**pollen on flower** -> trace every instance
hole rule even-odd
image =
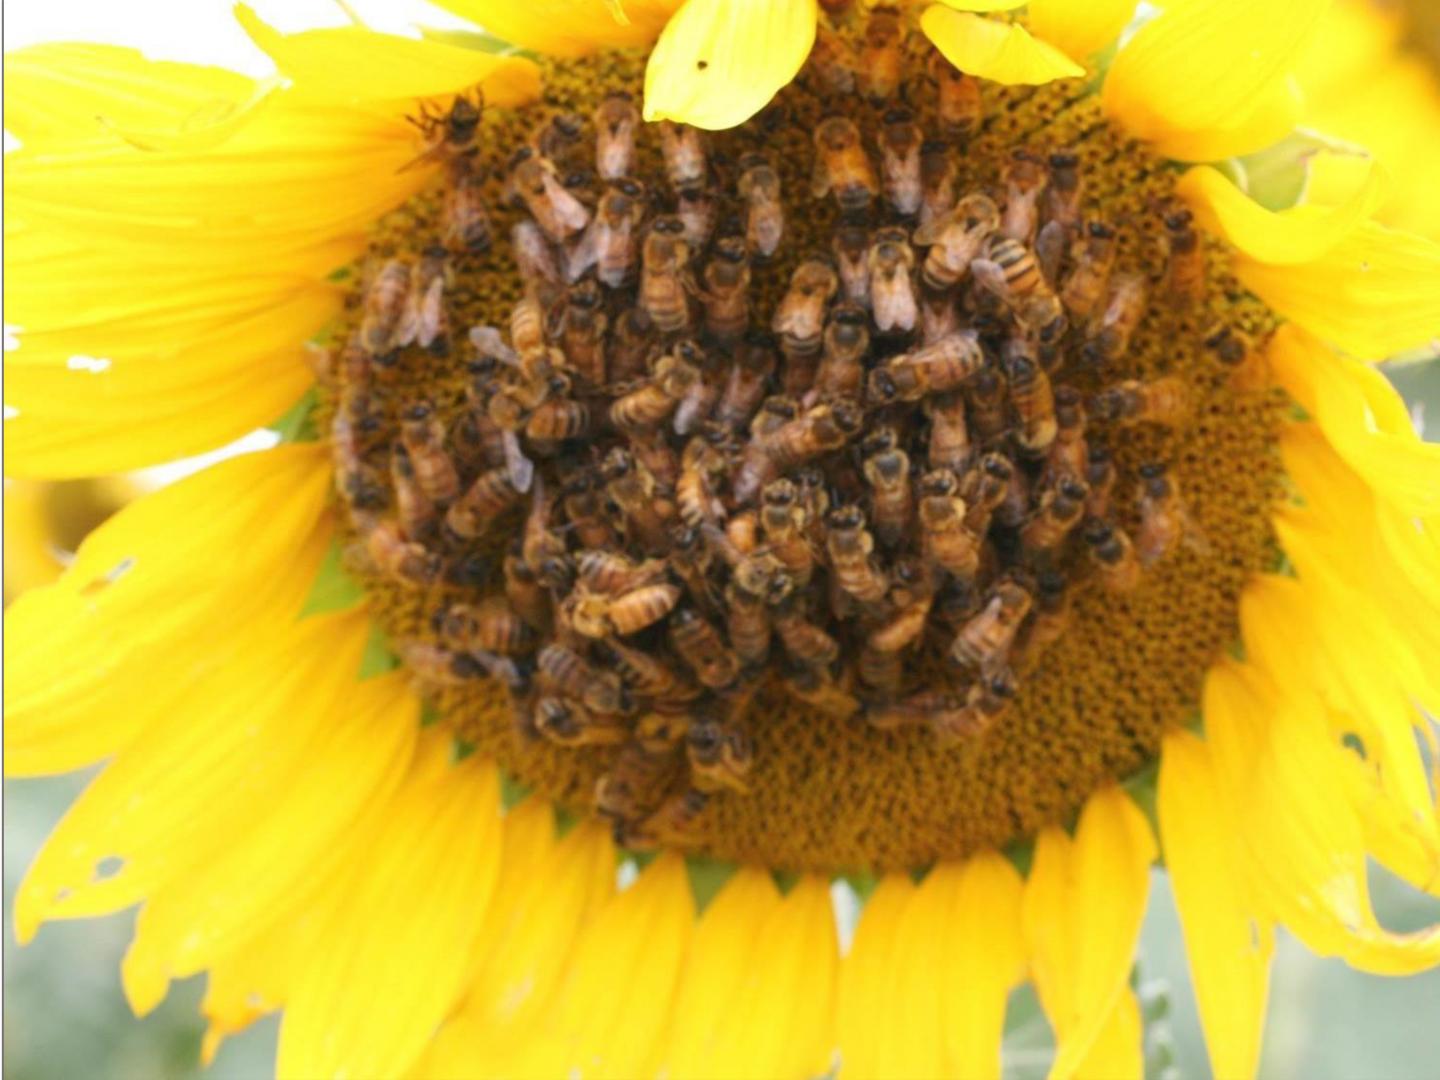
[[[1109,126],[1083,86],[984,86],[952,68],[916,33],[892,33],[893,11],[822,27],[810,65],[752,122],[718,134],[639,120],[643,56],[616,52],[554,66],[542,105],[518,112],[430,102],[417,120],[446,169],[437,186],[379,224],[355,279],[351,315],[319,362],[352,560],[404,662],[450,724],[520,779],[575,810],[607,816],[623,844],[682,848],[789,869],[910,868],[1004,842],[1066,817],[1096,787],[1153,759],[1164,730],[1189,718],[1206,668],[1236,635],[1239,589],[1275,556],[1266,511],[1279,486],[1273,435],[1280,409],[1256,354],[1271,316],[1229,276],[1226,254],[1200,236],[1173,194],[1173,172]]]

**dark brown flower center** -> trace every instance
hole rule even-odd
[[[752,122],[719,134],[638,121],[641,56],[610,54],[553,68],[543,105],[515,114],[447,102],[422,119],[446,180],[379,226],[358,277],[352,324],[337,335],[332,434],[355,560],[397,651],[450,723],[519,778],[575,810],[605,815],[628,846],[672,846],[789,869],[910,868],[1024,835],[1067,814],[1095,787],[1150,760],[1164,727],[1186,721],[1207,665],[1235,638],[1238,590],[1275,553],[1264,510],[1276,492],[1275,409],[1252,345],[1270,325],[1172,196],[1172,171],[1111,128],[1084,87],[984,87],[952,69],[916,34],[902,39],[898,66],[857,26],[823,34],[811,66]]]

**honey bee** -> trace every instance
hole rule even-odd
[[[1039,202],[1049,182],[1049,175],[1042,160],[1024,149],[1016,149],[1004,170],[1003,178],[1006,188],[1006,203],[1000,231],[1003,236],[1027,245],[1033,244],[1039,221]]]
[[[799,664],[823,667],[829,667],[840,655],[840,646],[837,640],[819,626],[807,620],[792,603],[776,609],[772,617],[775,628],[788,654]]]
[[[654,476],[657,487],[664,492],[673,491],[680,474],[680,460],[665,432],[658,428],[644,427],[625,431],[629,448],[638,463],[642,464]]]
[[[477,254],[491,249],[493,236],[491,220],[483,195],[483,181],[472,174],[466,173],[456,178],[446,193],[443,210],[443,242],[452,250]]]
[[[1202,552],[1209,549],[1182,500],[1177,484],[1164,465],[1156,463],[1140,465],[1140,482],[1137,500],[1141,521],[1134,544],[1141,565],[1147,568],[1172,554],[1183,542]]]
[[[950,144],[943,140],[926,140],[920,147],[920,169],[921,189],[920,222],[922,226],[946,216],[955,206],[957,198],[955,188],[957,168]]]
[[[467,681],[483,677],[485,670],[468,653],[456,652],[430,642],[405,641],[396,643],[396,651],[407,669],[422,682],[445,686],[460,685]]]
[[[916,401],[928,395],[957,389],[972,379],[985,368],[985,358],[975,330],[963,330],[914,351],[896,356],[871,372],[867,385],[867,399],[874,403],[891,403],[899,401]]]
[[[817,26],[815,42],[806,65],[816,74],[823,92],[835,95],[853,93],[858,62],[847,42],[827,26]]]
[[[1044,201],[1047,222],[1054,222],[1071,229],[1078,227],[1081,220],[1084,190],[1079,157],[1073,150],[1059,150],[1049,155],[1050,178]]]
[[[638,307],[628,307],[617,316],[612,327],[607,366],[612,386],[618,387],[628,385],[646,374],[649,360],[655,347],[647,318]]]
[[[549,240],[535,222],[527,219],[517,222],[511,229],[511,246],[518,273],[529,289],[535,289],[545,285],[557,284],[562,281],[562,273]]]
[[[680,192],[677,201],[676,214],[684,225],[686,238],[692,250],[699,251],[708,243],[718,214],[718,204],[713,191],[704,187],[693,187]]]
[[[925,286],[938,292],[944,292],[959,282],[969,270],[971,264],[984,249],[986,243],[1000,225],[1000,212],[988,196],[976,193],[964,196],[949,212],[921,223],[912,237],[917,245],[930,245],[921,273]]]
[[[413,587],[428,586],[437,581],[441,570],[440,557],[420,544],[407,539],[395,522],[386,520],[373,520],[363,524],[361,531],[367,554],[381,573],[397,583]]]
[[[765,598],[740,587],[733,579],[725,588],[727,634],[735,652],[742,664],[748,667],[756,667],[764,663],[769,653],[772,635],[772,629],[769,611]]]
[[[699,129],[669,121],[660,121],[658,127],[665,170],[671,186],[677,193],[702,186],[706,180],[708,165],[706,145]]]
[[[723,392],[715,412],[715,419],[718,424],[736,432],[748,423],[765,396],[766,385],[776,366],[776,358],[767,338],[758,331],[751,331],[737,349],[735,360],[730,365]]]
[[[768,443],[778,431],[796,420],[798,409],[794,399],[783,395],[773,395],[762,402],[760,410],[751,421],[748,441],[742,452],[740,466],[732,487],[735,502],[740,505],[750,504],[759,492],[779,472]]]
[[[959,306],[953,295],[946,293],[936,293],[926,288],[922,293],[920,329],[922,345],[932,345],[960,331],[961,325]]]
[[[664,581],[666,577],[666,562],[661,559],[647,559],[638,563],[620,552],[612,550],[593,550],[580,553],[577,564],[579,582],[591,591],[616,595],[650,584]]]
[[[503,587],[505,599],[523,620],[540,634],[548,634],[552,626],[552,617],[550,599],[546,590],[539,582],[535,573],[517,553],[510,553],[503,560]]]
[[[526,208],[544,233],[553,241],[562,242],[585,229],[590,219],[590,212],[561,181],[552,162],[536,153],[529,147],[522,147],[512,161],[507,187],[511,199]]]
[[[1205,290],[1205,254],[1201,236],[1194,226],[1192,213],[1185,208],[1166,215],[1164,222],[1166,231],[1164,241],[1167,257],[1164,288],[1174,307],[1183,309],[1191,307],[1203,298]]]
[[[588,404],[575,400],[566,393],[557,393],[549,397],[530,414],[525,425],[525,433],[528,439],[541,446],[584,437],[590,431],[591,415]],[[565,384],[568,391],[568,381],[562,375],[557,375]]]
[[[399,338],[404,332],[403,324],[411,292],[413,267],[407,260],[397,258],[387,260],[365,290],[363,315],[360,330],[360,343],[374,357],[385,356],[400,344]]]
[[[1080,522],[1086,511],[1088,489],[1081,480],[1063,476],[1054,486],[1045,492],[1035,513],[1021,530],[1021,542],[1027,552],[1048,552],[1058,548]]]
[[[1148,302],[1148,288],[1144,278],[1137,274],[1125,274],[1115,279],[1111,286],[1108,301],[1094,334],[1082,349],[1082,353],[1091,364],[1099,365],[1120,357],[1128,350],[1131,338],[1144,316]]]
[[[596,670],[580,653],[564,645],[552,642],[541,649],[536,659],[538,671],[552,689],[564,697],[580,702],[588,711],[603,715],[616,715],[629,713],[633,708],[618,673]]]
[[[1034,612],[1013,649],[1011,655],[1012,665],[1018,670],[1030,670],[1048,648],[1063,636],[1071,622],[1071,596],[1065,575],[1053,570],[1045,570],[1038,577]]]
[[[584,121],[580,116],[572,112],[561,111],[552,114],[541,121],[532,132],[528,142],[538,155],[556,162],[568,161],[582,140]]]
[[[565,540],[550,524],[555,498],[547,489],[542,474],[535,477],[533,494],[521,534],[521,556],[525,563],[534,569],[538,581],[549,588],[560,590],[568,588],[573,579],[573,565],[569,557]]]
[[[921,157],[922,133],[909,109],[898,108],[887,111],[880,134],[881,172],[883,189],[888,200],[896,212],[903,216],[910,216],[919,212],[922,202]]]
[[[449,253],[447,249],[438,245],[427,248],[413,278],[413,286],[396,343],[402,345],[414,343],[438,356],[448,355],[450,347],[449,320],[443,298],[448,276],[447,264]]]
[[[826,516],[827,534],[827,552],[838,586],[862,603],[874,604],[884,598],[888,591],[889,585],[885,575],[878,569],[872,557],[875,544],[874,537],[866,527],[865,515],[858,505],[850,504],[835,508]]]
[[[1009,672],[1001,670],[986,676],[968,690],[963,709],[936,709],[927,720],[939,746],[946,747],[954,746],[968,738],[978,737],[991,728],[1009,707],[1016,692],[1013,679]]]
[[[535,706],[535,725],[540,734],[550,741],[565,747],[617,745],[629,738],[628,726],[617,717],[600,715],[591,712],[577,701],[567,701],[553,697],[542,697]]]
[[[1004,666],[1017,634],[1033,603],[1033,598],[1030,592],[1014,581],[1003,581],[995,587],[981,612],[966,623],[954,640],[950,652],[952,659],[962,666],[978,668],[986,672],[997,671]]]
[[[628,532],[649,552],[663,551],[668,546],[667,533],[667,516],[662,511],[663,504],[656,497],[656,485],[654,475],[627,450],[616,446],[607,455],[601,467],[601,474],[605,480],[607,493],[623,514]]]
[[[635,271],[638,248],[636,232],[644,213],[644,188],[638,181],[623,178],[609,182],[597,205],[594,218],[582,241],[572,251],[567,270],[569,281],[579,280],[593,265],[599,280],[609,288],[619,288],[631,280]]]
[[[852,119],[833,115],[821,121],[815,132],[816,158],[811,184],[812,196],[818,199],[832,193],[843,211],[864,211],[880,189],[874,170],[861,142],[860,130]]]
[[[960,474],[968,465],[973,455],[963,395],[959,391],[927,396],[923,406],[930,423],[926,460],[931,469],[948,469]]]
[[[904,30],[900,13],[895,7],[880,6],[872,9],[864,30],[857,71],[861,90],[872,102],[881,102],[895,96],[902,82]]]
[[[1002,299],[1011,309],[1019,323],[1043,342],[1055,342],[1065,330],[1065,319],[1063,306],[1041,272],[1033,251],[1015,239],[992,237],[987,244],[985,258],[973,260],[970,267],[976,281]]]
[[[733,343],[742,336],[749,323],[751,270],[745,241],[738,237],[725,237],[716,242],[713,256],[703,271],[702,287],[697,294],[705,306],[705,329],[721,343]]]
[[[910,526],[913,510],[910,480],[910,458],[898,445],[894,429],[883,428],[866,438],[863,448],[865,455],[862,468],[864,477],[869,486],[876,535],[884,546],[894,548],[900,543]],[[835,532],[832,523],[831,536]]]
[[[692,386],[700,377],[699,369],[674,352],[658,358],[651,378],[644,385],[615,400],[609,410],[610,419],[616,427],[626,430],[655,427],[669,417]]]
[[[688,708],[677,704],[668,704],[664,707],[641,713],[635,720],[634,737],[644,749],[653,754],[663,754],[673,751],[681,745],[693,720]]]
[[[412,539],[423,539],[430,533],[435,520],[436,505],[424,492],[416,479],[413,466],[403,445],[397,444],[392,448],[391,473],[397,515],[403,534]]]
[[[912,277],[915,265],[915,256],[905,231],[900,228],[885,228],[876,233],[867,257],[870,285],[871,307],[876,327],[883,332],[895,331],[908,332],[914,329],[918,315],[918,304]]]
[[[679,602],[682,590],[673,584],[658,583],[641,586],[615,597],[594,593],[582,586],[566,598],[565,605],[572,628],[585,637],[602,638],[614,635],[630,636],[666,618]]]
[[[1106,298],[1118,246],[1115,232],[1102,222],[1094,221],[1087,226],[1085,238],[1078,243],[1075,255],[1075,267],[1065,281],[1060,294],[1064,306],[1078,320],[1088,320]]]
[[[677,435],[690,435],[706,424],[718,401],[721,390],[719,383],[719,366],[714,355],[708,352],[703,355],[704,366],[700,378],[693,382],[675,411],[672,427]]]
[[[781,470],[786,470],[822,454],[840,449],[861,430],[864,415],[856,402],[844,399],[817,405],[778,429],[765,440],[766,452]]]
[[[767,545],[797,586],[802,587],[810,581],[815,563],[815,551],[806,533],[809,517],[808,507],[802,502],[797,486],[790,479],[777,479],[764,487],[759,515],[759,525],[764,534]]]
[[[440,111],[432,102],[422,102],[418,116],[407,117],[407,121],[417,128],[426,139],[426,150],[402,167],[402,172],[423,163],[446,160],[458,161],[475,151],[483,106],[483,94],[478,86],[469,93],[455,96],[448,110]]]
[[[763,260],[773,257],[783,237],[785,223],[779,174],[763,156],[756,154],[746,154],[739,162],[741,172],[737,184],[737,193],[745,205],[745,246],[753,257]]]
[[[568,478],[563,488],[562,505],[566,520],[582,547],[596,549],[608,548],[619,543],[619,539],[608,518],[602,484],[597,476],[587,470]],[[580,562],[582,575],[584,553]]]
[[[701,684],[713,690],[723,689],[732,685],[739,676],[741,661],[734,650],[727,645],[717,629],[701,615],[689,608],[682,608],[673,615],[669,623],[668,640],[677,655],[690,667]]]
[[[722,598],[721,591],[710,573],[715,564],[714,553],[701,531],[686,525],[681,522],[671,526],[672,545],[668,553],[666,562],[669,569],[684,585],[691,599],[702,612],[712,615],[719,613]]]
[[[521,358],[536,364],[532,358],[545,353],[546,342],[545,329],[546,320],[544,306],[536,292],[528,290],[510,311],[509,328],[513,349],[507,351],[496,335],[492,340],[493,328],[485,327],[472,328],[469,335],[473,344],[483,352],[489,348],[504,361],[519,367]],[[533,377],[546,375],[548,371],[531,369],[526,374]]]
[[[1206,331],[1203,340],[1206,347],[1214,353],[1220,362],[1230,369],[1230,386],[1240,392],[1251,392],[1263,389],[1270,383],[1268,364],[1263,353],[1245,333],[1222,322],[1214,325]]]
[[[1006,384],[995,369],[987,366],[981,369],[966,386],[966,397],[970,407],[969,413],[971,429],[980,445],[991,445],[1005,436],[1010,428],[1006,405]]]
[[[979,80],[955,68],[937,49],[930,56],[930,72],[938,87],[938,112],[941,123],[952,134],[968,136],[977,131],[983,119],[983,101]]]
[[[644,816],[648,809],[668,786],[678,766],[678,756],[667,747],[658,754],[648,750],[636,739],[624,744],[607,772],[597,780],[594,795],[597,812],[615,821],[617,830],[622,836],[630,830],[628,824]]]
[[[700,791],[713,792],[728,789],[744,793],[749,791],[747,778],[753,764],[753,746],[748,736],[739,727],[708,720],[693,724],[686,738],[686,752],[691,771],[691,782]]]
[[[407,408],[401,422],[401,443],[411,462],[416,483],[428,499],[438,503],[447,503],[458,495],[460,487],[458,472],[445,448],[446,430],[429,403],[421,402]]]
[[[806,405],[813,405],[816,401],[841,397],[857,398],[863,389],[864,375],[863,360],[869,349],[870,337],[867,317],[863,308],[845,301],[834,309],[823,335],[822,358],[811,389],[806,399]]]
[[[641,308],[661,333],[672,334],[684,331],[690,324],[689,301],[682,276],[691,255],[683,221],[676,216],[661,216],[653,222],[642,246],[642,267],[638,300]]]
[[[568,364],[581,375],[590,387],[605,386],[607,376],[604,346],[605,333],[608,321],[603,309],[603,298],[596,282],[588,279],[579,282],[570,288],[555,332]]]
[[[1087,502],[1087,517],[1104,518],[1108,516],[1110,508],[1110,500],[1117,474],[1113,459],[1109,451],[1103,446],[1093,445],[1088,448],[1087,461],[1084,478],[1089,491]]]
[[[636,135],[641,122],[641,114],[629,93],[619,91],[608,94],[597,108],[594,117],[596,136],[595,161],[597,174],[604,180],[615,180],[632,174],[636,152]]]
[[[917,511],[923,550],[931,561],[962,581],[972,581],[979,567],[981,547],[985,534],[973,531],[966,523],[967,505],[958,495],[958,482],[954,473],[946,469],[936,469],[926,474],[919,483]]]
[[[1097,418],[1123,426],[1145,422],[1178,428],[1186,423],[1191,413],[1192,397],[1183,379],[1172,375],[1149,381],[1126,380],[1102,390],[1091,402],[1091,411]]]
[[[1085,438],[1086,414],[1080,393],[1072,386],[1059,386],[1054,389],[1055,414],[1057,427],[1056,437],[1049,450],[1044,476],[1051,480],[1066,476],[1082,480],[1086,473],[1088,454]]]
[[[1134,590],[1140,583],[1143,571],[1129,536],[1122,530],[1103,519],[1091,518],[1083,525],[1082,534],[1102,585],[1108,591],[1122,593]]]
[[[1014,438],[1022,451],[1034,455],[1042,455],[1055,440],[1058,428],[1052,388],[1048,377],[1034,357],[1028,354],[1023,342],[1015,340],[1007,344],[1004,365],[1009,384],[1010,398],[1018,423]]]
[[[533,652],[538,643],[538,637],[533,628],[526,622],[504,600],[488,601],[477,607],[466,604],[453,604],[436,612],[432,624],[444,643],[460,651],[480,650],[504,656],[524,655]]]
[[[961,478],[960,494],[967,504],[966,519],[967,527],[978,536],[986,536],[993,513],[1005,502],[1011,488],[1016,481],[1017,471],[1009,458],[1002,453],[992,451],[983,454],[974,467]]]
[[[724,517],[725,507],[715,493],[715,482],[729,471],[729,457],[714,439],[700,436],[691,439],[682,455],[680,477],[676,487],[676,503],[680,519],[693,529],[707,523],[717,523]]]
[[[663,703],[668,707],[681,705],[693,701],[700,696],[701,690],[669,664],[648,651],[627,646],[617,640],[606,642],[606,648],[614,655],[617,666],[632,696],[655,703]]]
[[[834,680],[824,668],[812,666],[800,666],[787,671],[783,685],[791,695],[827,716],[839,720],[845,720],[857,714],[861,708],[861,703],[857,698]]]
[[[652,848],[662,843],[683,844],[691,840],[697,829],[696,821],[709,805],[710,793],[691,788],[670,796],[632,832],[626,833],[621,844],[631,850]]]

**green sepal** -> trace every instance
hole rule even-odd
[[[502,806],[507,811],[512,809],[532,793],[532,788],[518,779],[501,770],[500,779],[500,791]]]
[[[419,30],[422,37],[427,40],[492,55],[521,57],[535,60],[540,58],[538,53],[515,45],[491,33],[481,30],[449,29],[421,26]]]
[[[873,871],[856,871],[838,875],[853,891],[862,905],[866,904],[880,882],[878,877]]]
[[[1157,841],[1157,854],[1155,865],[1164,867],[1163,852],[1158,852],[1158,842],[1161,835],[1158,818],[1158,783],[1159,763],[1157,759],[1149,763],[1125,780],[1121,786],[1144,814]]]
[[[557,838],[562,838],[572,830],[579,822],[579,817],[573,812],[557,803],[553,806],[553,813]]]
[[[800,875],[794,871],[782,870],[772,870],[771,876],[782,895],[787,895],[799,881]]]
[[[315,579],[300,612],[300,618],[343,611],[351,609],[365,597],[364,588],[347,573],[343,566],[343,550],[338,538],[332,541],[323,558]]]
[[[394,653],[387,635],[377,624],[372,623],[364,648],[359,668],[358,677],[361,681],[389,673],[400,666],[399,657]]]
[[[318,391],[313,385],[300,397],[298,401],[277,420],[267,426],[279,436],[281,443],[305,443],[318,441],[319,431],[314,421],[313,414],[318,401]]]
[[[442,716],[438,708],[432,703],[428,701],[424,701],[421,706],[420,717],[420,727],[425,728],[430,727],[439,722]]]
[[[687,856],[685,860],[687,874],[696,906],[697,913],[703,913],[709,904],[739,868],[735,864],[727,861],[699,856]]]
[[[449,752],[449,760],[452,765],[458,764],[475,753],[476,749],[476,744],[458,736],[454,736],[451,741]]]

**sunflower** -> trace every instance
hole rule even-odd
[[[279,73],[266,81],[93,45],[47,45],[7,56],[7,310],[22,344],[7,360],[6,467],[24,478],[110,473],[214,447],[284,415],[282,445],[228,459],[130,505],[90,535],[61,579],[8,610],[6,770],[36,776],[109,760],[33,863],[16,901],[17,932],[142,904],[121,976],[141,1014],[178,978],[208,971],[206,1054],[258,1016],[281,1008],[280,1075],[997,1075],[1007,995],[1030,981],[1058,1038],[1053,1075],[1140,1076],[1141,1015],[1129,980],[1153,862],[1171,874],[1215,1074],[1254,1073],[1275,927],[1366,972],[1403,975],[1440,962],[1440,928],[1400,935],[1378,924],[1367,895],[1367,858],[1428,891],[1440,889],[1440,820],[1421,745],[1440,697],[1440,449],[1423,444],[1374,361],[1440,334],[1440,249],[1373,220],[1388,180],[1367,158],[1337,201],[1262,208],[1235,182],[1301,115],[1294,71],[1325,6],[1312,0],[1196,0],[1167,6],[1111,48],[1131,5],[1034,2],[1023,15],[786,3],[454,2],[487,31],[387,37],[359,25],[284,35],[237,9]],[[864,901],[854,939],[839,947],[835,897]]]
[[[107,477],[51,482],[28,480],[6,481],[4,489],[4,601],[7,605],[17,596],[31,588],[52,583],[61,575],[70,557],[85,535],[141,492],[143,486],[131,477]]]

